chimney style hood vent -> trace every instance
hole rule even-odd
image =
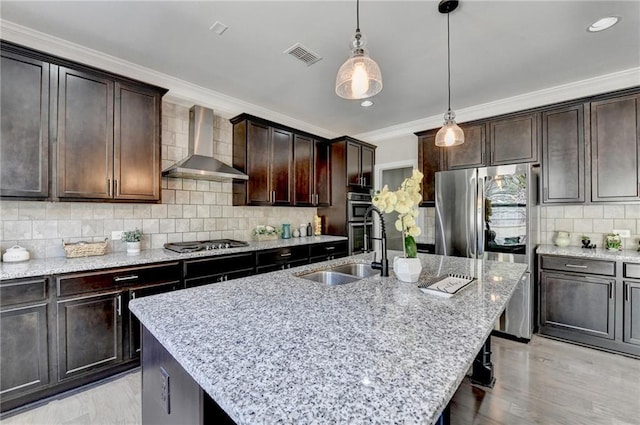
[[[248,180],[247,175],[227,165],[213,157],[214,151],[213,131],[214,129],[214,115],[213,110],[200,106],[194,105],[189,112],[189,135],[188,156],[162,172],[162,176],[218,181],[228,181],[233,179]]]

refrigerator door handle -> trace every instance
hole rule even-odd
[[[485,218],[485,182],[486,178],[478,176],[478,193],[476,201],[476,231],[477,239],[475,240],[477,253],[476,258],[483,258],[484,254]]]
[[[467,201],[468,227],[466,234],[467,234],[467,257],[472,258],[477,258],[476,245],[476,234],[477,230],[475,225],[476,219],[476,214],[477,190],[478,183],[475,171],[470,180],[467,190],[468,197]]]

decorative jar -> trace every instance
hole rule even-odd
[[[559,247],[566,247],[570,245],[571,240],[570,236],[571,236],[569,232],[563,231],[557,231],[557,234],[555,240],[555,245]]]

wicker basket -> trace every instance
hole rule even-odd
[[[84,242],[84,241],[72,243],[67,243],[63,241],[63,245],[65,252],[66,257],[69,258],[83,257],[105,255],[108,244],[108,237],[102,242]]]
[[[254,240],[257,241],[270,241],[279,239],[281,237],[277,234],[272,234],[268,235],[264,234],[257,234],[259,235],[254,235]]]

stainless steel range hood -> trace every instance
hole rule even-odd
[[[194,105],[189,112],[189,135],[188,156],[162,172],[162,176],[219,181],[228,181],[233,179],[248,180],[248,176],[213,157],[214,151],[213,131],[214,127],[214,115],[213,110],[200,106]]]

